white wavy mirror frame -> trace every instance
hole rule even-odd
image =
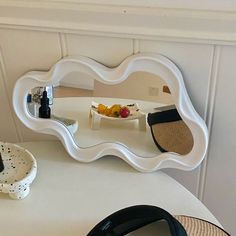
[[[186,90],[181,72],[174,63],[167,58],[161,55],[149,53],[141,53],[126,58],[117,68],[108,68],[101,64],[87,57],[79,56],[67,57],[59,61],[47,72],[33,71],[25,74],[16,82],[13,94],[13,103],[14,109],[19,119],[29,128],[37,132],[54,135],[60,139],[68,153],[75,159],[82,162],[91,162],[107,155],[113,155],[121,158],[137,170],[144,172],[149,172],[164,168],[175,168],[185,170],[191,170],[197,167],[201,162],[205,156],[208,144],[208,132],[204,122],[193,107]],[[37,87],[44,86],[58,85],[60,81],[68,74],[75,71],[80,72],[87,73],[95,79],[103,83],[111,85],[119,83],[127,79],[129,75],[135,72],[148,72],[158,76],[164,80],[169,88],[177,109],[183,120],[191,130],[194,142],[192,150],[187,155],[180,155],[172,152],[168,152],[152,157],[147,158],[136,155],[125,146],[119,143],[106,142],[86,148],[81,148],[77,145],[68,129],[61,123],[52,119],[42,119],[34,117],[29,113],[26,102],[27,95],[30,89]]]

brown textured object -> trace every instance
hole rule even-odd
[[[197,218],[186,216],[179,215],[174,217],[182,224],[186,231],[188,236],[228,236],[229,234],[224,231],[224,230],[213,224],[211,224],[211,223]]]
[[[192,149],[193,145],[193,137],[191,132],[187,125],[181,120],[178,121],[162,123],[158,123],[152,126],[153,134],[157,143],[165,150],[169,152],[174,152],[179,154],[184,155],[188,154]]]
[[[169,87],[165,85],[164,87],[163,85],[163,91],[164,93],[168,93],[171,94]]]

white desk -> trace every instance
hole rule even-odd
[[[173,179],[161,172],[149,173],[141,173],[136,171],[127,164],[118,158],[106,157],[93,163],[87,164],[80,163],[69,157],[60,143],[55,141],[46,142],[23,143],[19,144],[32,152],[36,158],[38,163],[38,173],[36,178],[32,185],[30,195],[23,200],[11,200],[7,194],[0,194],[0,200],[1,204],[0,217],[1,224],[0,235],[11,236],[82,236],[87,234],[92,227],[106,216],[113,212],[125,207],[138,204],[146,204],[155,205],[163,208],[175,215],[180,214],[189,215],[205,219],[219,225],[219,223],[204,205],[182,186]]]

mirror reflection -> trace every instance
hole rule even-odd
[[[115,142],[124,145],[137,155],[145,157],[153,157],[162,152],[169,151],[178,153],[184,155],[191,151],[193,144],[193,138],[189,129],[182,120],[175,108],[171,94],[165,82],[160,78],[152,74],[140,72],[135,72],[124,81],[115,85],[108,85],[93,79],[90,77],[76,73],[71,73],[58,84],[50,87],[41,87],[33,88],[29,93],[27,97],[27,106],[29,111],[32,116],[40,118],[57,120],[67,127],[77,144],[81,148],[85,148],[107,142]]]

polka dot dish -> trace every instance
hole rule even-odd
[[[0,174],[0,192],[4,193],[8,193],[11,198],[16,199],[23,199],[29,194],[30,190],[30,185],[35,178],[37,170],[37,164],[35,159],[31,153],[25,149],[14,144],[0,142],[0,150],[4,166],[4,170]]]

